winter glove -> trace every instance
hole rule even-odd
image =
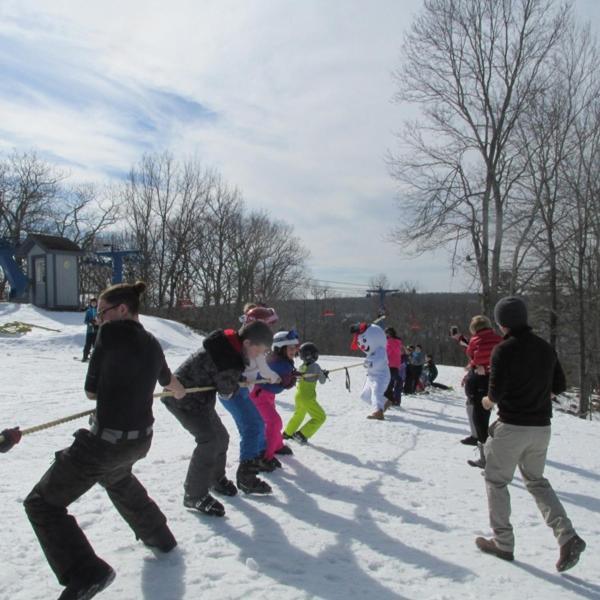
[[[215,386],[219,395],[220,396],[225,399],[231,398],[239,389],[239,378],[240,374],[238,370],[231,369],[218,372],[215,377]]]
[[[22,434],[19,428],[15,427],[16,428],[7,429],[3,430],[0,434],[3,438],[3,440],[0,444],[0,452],[5,453],[9,451],[15,445],[21,440]]]
[[[284,389],[289,389],[293,388],[296,384],[297,379],[294,373],[295,372],[291,372],[283,375],[282,374],[280,383]]]

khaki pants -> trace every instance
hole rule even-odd
[[[513,552],[514,546],[513,528],[510,523],[511,506],[508,485],[513,479],[516,467],[518,466],[527,489],[532,495],[547,525],[551,527],[560,547],[576,534],[571,522],[548,480],[543,477],[547,451],[551,433],[551,427],[517,426],[496,421],[490,428],[490,436],[485,445],[485,453],[486,459],[485,476],[491,526],[493,530],[496,544],[501,550]]]

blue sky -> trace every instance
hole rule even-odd
[[[89,2],[58,0],[5,0],[0,6],[0,150],[36,148],[42,154],[67,166],[74,179],[103,181],[125,173],[143,152],[169,150],[177,156],[196,156],[208,167],[217,167],[228,182],[240,188],[249,207],[269,210],[273,217],[293,222],[296,232],[311,250],[310,268],[316,278],[365,284],[370,277],[384,272],[393,284],[411,280],[423,291],[460,291],[470,286],[468,277],[451,274],[446,251],[417,258],[404,258],[386,238],[399,216],[394,200],[396,190],[385,164],[385,153],[396,144],[393,133],[413,109],[394,104],[391,71],[398,66],[402,35],[422,0],[236,0],[113,1]],[[580,16],[597,22],[600,12],[599,0],[576,0],[575,7]]]

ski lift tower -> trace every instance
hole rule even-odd
[[[112,276],[111,280],[112,284],[122,283],[123,279],[123,260],[127,257],[137,257],[140,255],[140,251],[134,250],[114,250],[112,245],[105,243],[105,247],[111,248],[106,251],[95,252],[97,256],[109,258],[112,264]]]
[[[377,288],[373,289],[367,289],[367,296],[374,294],[379,297],[379,303],[378,320],[379,322],[384,321],[386,315],[385,298],[387,294],[395,293],[401,291],[398,289],[386,289],[381,286]]]
[[[7,239],[0,238],[0,266],[6,277],[10,286],[9,300],[16,300],[25,299],[27,291],[29,287],[29,279],[21,270],[15,259],[16,249]]]

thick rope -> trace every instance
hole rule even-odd
[[[64,417],[21,430],[21,435],[26,435],[47,429],[81,418],[91,415],[95,412],[95,408],[85,411]],[[198,387],[186,388],[186,394],[196,393],[216,390],[215,386],[206,386],[204,387]],[[267,384],[272,382],[268,380],[258,380],[240,384],[241,387],[250,387],[256,384]],[[153,398],[161,398],[173,396],[173,391],[153,393]],[[341,367],[329,370],[329,373],[355,367],[362,366],[362,363],[345,367]],[[0,443],[4,442],[4,436],[0,435]]]

